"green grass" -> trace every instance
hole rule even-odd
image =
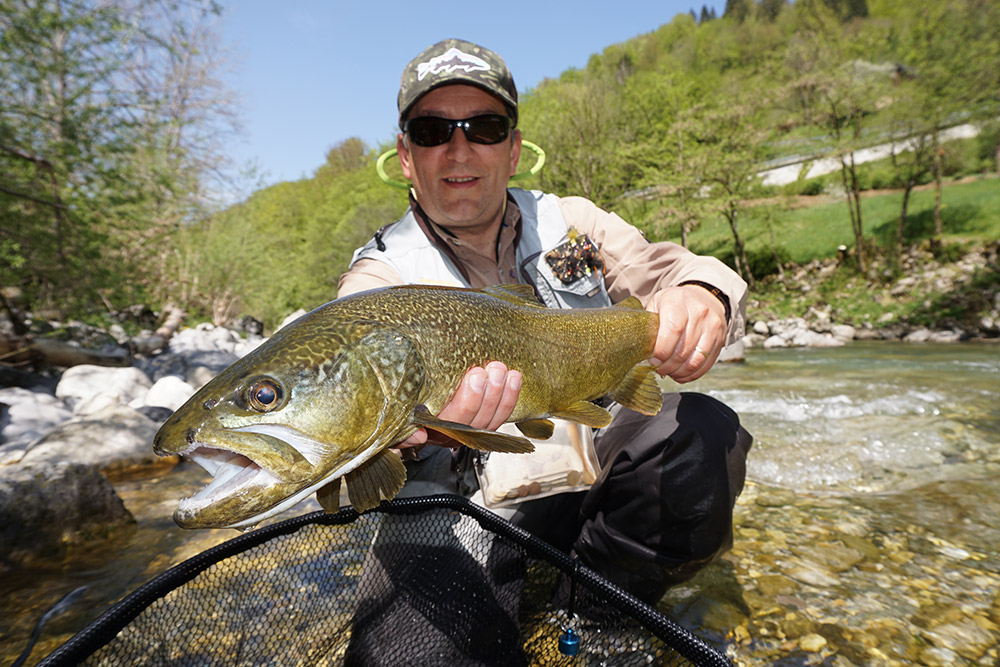
[[[752,203],[740,212],[739,228],[757,284],[749,297],[749,320],[805,316],[811,308],[829,309],[833,320],[858,326],[867,323],[877,326],[893,321],[926,326],[962,326],[973,329],[980,315],[989,311],[1000,289],[1000,275],[993,268],[980,270],[966,283],[944,293],[925,280],[901,293],[893,288],[900,276],[888,261],[901,206],[901,191],[865,192],[862,203],[865,237],[874,253],[869,276],[860,275],[851,261],[825,271],[822,278],[796,267],[837,256],[838,245],[853,249],[855,244],[846,202],[827,196],[803,197],[777,197]],[[1000,178],[987,175],[971,182],[946,182],[943,193],[943,233],[941,246],[932,245],[934,192],[932,188],[911,193],[906,238],[907,245],[934,249],[934,258],[928,262],[937,266],[957,260],[969,248],[991,245],[1000,240]],[[713,255],[733,266],[733,235],[727,223],[721,218],[703,221],[689,236],[689,246],[696,253]],[[790,278],[783,283],[776,276],[775,252]],[[667,239],[680,240],[677,225],[666,228]]]
[[[814,260],[836,256],[838,245],[853,248],[855,242],[846,202],[825,196],[775,199],[773,203],[751,206],[743,211],[738,227],[752,264],[766,265],[773,244],[782,260],[802,265]],[[947,244],[960,243],[986,243],[1000,238],[1000,181],[995,177],[986,177],[972,182],[946,184],[943,193],[943,242]],[[888,192],[884,194],[866,193],[862,201],[862,212],[865,237],[884,250],[889,247],[901,211],[902,193]],[[714,255],[732,263],[733,237],[728,224],[722,219],[704,221],[689,237],[689,246],[697,253]],[[906,241],[913,244],[933,237],[933,189],[913,191],[909,206]],[[669,237],[676,240],[680,233],[674,228],[668,228]]]

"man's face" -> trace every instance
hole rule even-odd
[[[398,135],[397,148],[404,176],[410,179],[420,205],[434,222],[453,230],[483,231],[498,220],[503,210],[509,178],[515,173],[521,148],[520,132],[514,131],[513,143],[509,137],[497,144],[487,145],[469,142],[460,128],[456,128],[448,142],[437,146],[420,147]],[[485,114],[507,114],[505,106],[498,98],[473,85],[454,84],[435,89],[422,96],[411,109],[408,118],[432,116],[458,120]]]

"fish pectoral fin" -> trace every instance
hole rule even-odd
[[[593,428],[600,428],[606,426],[610,423],[612,418],[610,413],[605,409],[591,402],[581,400],[570,404],[558,410],[552,412],[552,416],[581,424]]]
[[[545,419],[532,419],[514,423],[515,425],[524,436],[531,438],[545,440],[549,439],[552,435],[554,431],[554,424],[551,420]]]
[[[339,511],[340,507],[340,500],[341,478],[338,477],[316,491],[317,500],[323,509],[329,513],[335,513]]]
[[[442,433],[471,448],[490,451],[510,453],[526,453],[534,451],[534,446],[527,440],[523,438],[481,429],[477,429],[467,425],[440,419],[429,412],[426,407],[421,405],[414,409],[413,422],[418,425]]]
[[[399,456],[387,448],[346,475],[349,499],[353,507],[361,513],[378,506],[383,498],[391,500],[399,492],[406,480],[406,469]]]
[[[662,392],[657,383],[654,368],[646,363],[635,365],[614,390],[609,394],[612,399],[624,406],[645,415],[656,415],[662,407]]]

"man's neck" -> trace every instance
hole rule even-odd
[[[493,261],[497,261],[497,248],[499,236],[507,209],[506,197],[503,206],[493,220],[486,225],[479,225],[475,227],[457,228],[451,228],[443,226],[428,216],[421,207],[420,213],[426,221],[431,222],[441,234],[453,237],[482,256],[491,258]],[[417,202],[411,192],[411,206]]]

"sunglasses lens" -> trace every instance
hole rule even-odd
[[[495,114],[489,114],[462,120],[454,120],[430,116],[414,118],[406,121],[404,129],[417,146],[430,147],[447,143],[451,138],[454,128],[458,127],[462,129],[468,141],[481,144],[496,144],[507,138],[511,120],[506,116]]]
[[[465,131],[467,139],[472,142],[483,144],[496,144],[508,137],[509,120],[506,116],[491,114],[468,119]]]
[[[453,128],[452,121],[443,118],[433,117],[419,117],[407,121],[405,130],[416,145],[426,147],[435,146],[445,143],[450,139]]]

